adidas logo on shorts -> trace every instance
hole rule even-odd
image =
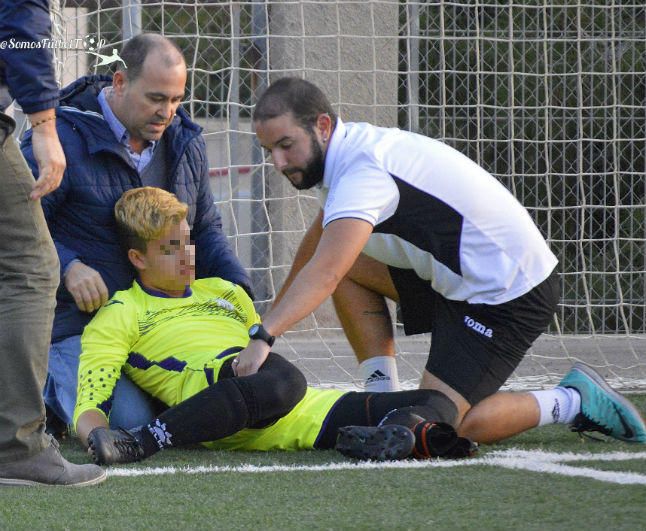
[[[376,370],[366,379],[365,384],[367,384],[379,381],[389,381],[391,378],[383,373],[379,370]]]
[[[492,329],[487,327],[481,323],[476,321],[469,316],[465,315],[464,320],[465,325],[473,330],[478,333],[486,337],[491,338],[493,337],[493,333]]]

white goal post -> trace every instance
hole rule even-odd
[[[318,205],[312,195],[291,190],[265,161],[253,138],[249,118],[258,95],[271,80],[286,74],[302,76],[322,86],[344,119],[405,128],[445,141],[478,162],[508,187],[529,211],[560,260],[563,298],[550,331],[539,339],[508,385],[517,389],[553,385],[576,359],[598,367],[616,386],[626,390],[646,389],[646,8],[643,2],[540,0],[495,1],[322,0],[276,1],[181,0],[169,1],[60,0],[65,4],[57,18],[56,32],[66,38],[93,35],[106,55],[138,31],[159,32],[175,40],[184,51],[190,71],[185,108],[204,129],[212,168],[212,188],[233,245],[253,276],[260,309],[266,308],[286,276],[294,252]],[[328,303],[286,336],[276,348],[298,363],[311,383],[321,385],[355,385],[356,362]],[[428,355],[429,337],[405,338],[398,326],[398,362],[401,379],[413,387]],[[106,66],[96,67],[96,59],[82,50],[57,51],[64,83],[86,73],[110,73]]]

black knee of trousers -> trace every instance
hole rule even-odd
[[[249,427],[259,428],[267,425],[290,412],[293,408],[305,395],[307,384],[305,377],[298,368],[278,354],[271,352],[257,373],[249,376],[237,377],[233,379],[245,400],[249,413]],[[221,371],[220,378],[227,375]]]
[[[233,434],[240,430],[249,426],[249,414],[246,401],[234,380],[219,381],[161,414],[158,418],[161,423],[166,425],[169,432],[173,434],[173,445],[178,446],[216,440]]]

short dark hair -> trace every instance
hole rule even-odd
[[[297,122],[306,129],[311,129],[316,123],[319,114],[328,114],[332,121],[332,127],[336,126],[337,116],[324,93],[313,83],[299,78],[291,77],[284,77],[274,82],[262,95],[257,103],[253,113],[253,121],[262,122],[288,113],[292,113]]]
[[[173,50],[177,52],[184,62],[184,58],[181,50],[177,44],[169,39],[157,34],[143,33],[134,37],[126,42],[120,54],[120,56],[126,67],[125,71],[129,80],[133,81],[140,76],[145,61],[151,51],[160,49]],[[169,66],[176,64],[176,63],[169,54]]]

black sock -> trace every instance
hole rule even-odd
[[[161,439],[155,436],[156,430],[161,430],[165,433],[166,424],[161,423],[159,419],[156,419],[149,424],[130,430],[142,447],[144,452],[144,457],[148,457],[165,448],[172,446],[172,436],[162,437]]]

